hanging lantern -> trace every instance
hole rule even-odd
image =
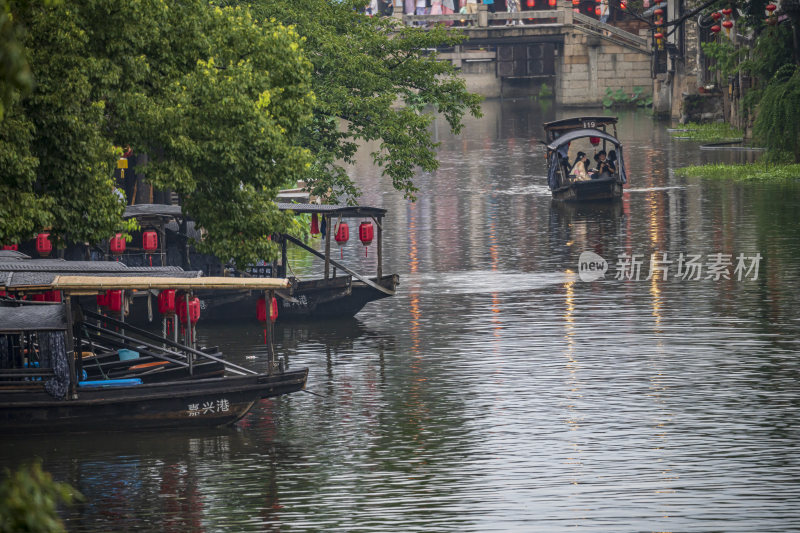
[[[266,298],[260,298],[257,302],[257,319],[261,322],[266,322],[268,316],[267,311]],[[270,312],[269,316],[270,320],[274,323],[277,319],[278,315],[278,307],[277,298],[272,297],[270,307]]]
[[[572,5],[574,6],[578,6],[580,4],[580,0],[572,0]]]
[[[723,15],[728,19],[731,17],[733,10],[730,8],[726,8],[722,10]]]
[[[733,27],[733,22],[729,20],[725,20],[722,24],[723,28],[725,29],[727,37],[728,36],[730,36],[730,32],[732,27]]]
[[[320,233],[318,218],[318,214],[317,213],[313,213],[312,212],[310,233],[312,236],[319,235]]]
[[[199,299],[196,297],[189,300],[188,307],[189,320],[192,325],[196,324],[199,320],[200,314],[200,304]],[[184,297],[180,297],[177,302],[176,308],[179,320],[183,324],[185,324],[187,319],[187,305]]]
[[[158,296],[158,309],[160,314],[165,315],[171,315],[176,313],[176,291],[173,289],[166,289],[161,291]]]
[[[660,18],[654,22],[658,26],[663,26],[664,22],[664,19],[662,18]]]
[[[108,300],[107,295],[105,291],[98,293],[96,297],[97,306],[101,308],[109,306],[108,305]]]
[[[664,12],[663,9],[659,8],[656,8],[653,13],[657,17],[658,17],[662,16]]]
[[[44,232],[37,235],[36,242],[36,249],[40,256],[45,257],[49,256],[52,250],[52,244],[49,238],[49,233]]]
[[[658,32],[653,35],[656,40],[657,47],[660,49],[664,49],[663,48],[662,40],[664,36],[662,32]]]
[[[116,235],[109,240],[109,248],[113,255],[117,256],[121,255],[125,252],[126,246],[126,240],[123,238],[121,233],[117,233]]]
[[[110,311],[115,312],[121,312],[123,305],[123,290],[110,290],[106,292],[106,305]]]
[[[719,12],[713,12],[711,15],[712,19],[716,22],[722,17],[722,14]]]
[[[557,4],[557,0],[548,0],[548,5],[551,7],[555,7]]]
[[[527,2],[526,3],[528,8],[532,8],[535,7],[535,0],[527,0]]]
[[[590,137],[590,144],[591,142],[592,146],[596,146],[600,144],[600,138],[598,137]]]
[[[595,15],[599,17],[601,14],[601,9],[598,5],[598,7],[595,7]]]
[[[150,230],[146,231],[142,234],[142,246],[145,251],[150,252],[155,252],[158,248],[158,237],[155,231]]]
[[[774,4],[768,4],[765,8],[768,13],[768,16],[773,14],[773,13],[777,8],[778,7]]]
[[[620,9],[624,11],[625,10],[627,9],[626,4],[624,2],[620,2]]]
[[[335,240],[339,246],[344,246],[348,242],[349,238],[349,228],[348,224],[344,222],[340,222],[337,228],[335,235]]]
[[[372,243],[374,236],[374,228],[372,222],[365,221],[360,224],[359,229],[359,238],[362,243],[365,247],[365,257],[367,257],[368,251],[367,247]]]
[[[62,296],[61,291],[57,290],[51,290],[53,291],[48,291],[44,293],[44,301],[49,302],[62,302]]]
[[[720,30],[721,32],[721,27],[718,25],[714,25],[709,29],[715,34],[717,34]]]
[[[11,245],[4,245],[2,248],[3,250],[18,251],[18,246],[17,244],[13,244]]]

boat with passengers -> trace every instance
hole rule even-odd
[[[571,117],[570,118],[544,123],[547,165],[548,169],[548,184],[554,199],[565,201],[588,201],[611,200],[621,198],[623,186],[627,181],[623,155],[623,147],[616,135],[617,118],[606,116]],[[613,129],[613,134],[608,131],[609,127]]]

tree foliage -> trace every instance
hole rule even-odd
[[[765,145],[775,158],[785,154],[792,158],[796,163],[800,163],[800,69],[792,65],[785,65],[777,72],[764,91],[759,107],[759,111],[754,127],[754,132],[757,139]]]
[[[396,19],[384,17],[368,17],[360,13],[366,3],[362,0],[331,1],[327,0],[249,0],[246,4],[264,20],[274,20],[293,25],[303,38],[314,70],[313,88],[316,98],[312,120],[302,131],[303,143],[315,157],[304,177],[313,193],[321,195],[329,194],[333,200],[353,202],[361,193],[348,176],[343,164],[352,163],[360,144],[377,140],[380,148],[372,153],[373,160],[392,181],[394,187],[412,198],[417,190],[412,180],[418,168],[431,172],[439,167],[430,127],[435,113],[441,113],[455,133],[461,130],[463,116],[467,113],[480,117],[480,97],[467,91],[463,79],[457,77],[449,62],[438,61],[433,51],[439,46],[454,46],[464,38],[440,26],[429,29],[405,27]]]
[[[268,235],[289,223],[271,202],[278,189],[300,177],[308,164],[308,153],[296,140],[308,119],[313,99],[310,89],[310,66],[301,48],[301,38],[292,28],[276,23],[257,23],[245,7],[217,7],[203,0],[168,2],[161,0],[88,1],[54,6],[19,4],[10,11],[26,30],[24,41],[35,83],[30,96],[17,98],[0,134],[0,163],[0,187],[10,194],[0,199],[0,240],[4,242],[29,238],[35,230],[49,224],[55,236],[75,242],[98,242],[120,228],[123,205],[113,191],[111,177],[120,146],[128,145],[150,157],[146,178],[156,186],[179,192],[185,212],[209,232],[202,249],[241,264],[275,253]]]
[[[35,462],[12,472],[6,469],[5,473],[6,479],[0,483],[0,533],[47,532],[61,532],[66,531],[57,513],[57,504],[70,502],[83,496],[66,484],[53,481],[51,475],[42,469],[40,462]]]

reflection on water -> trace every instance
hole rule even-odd
[[[630,183],[620,203],[568,206],[551,201],[546,185],[541,123],[570,114],[550,108],[543,113],[533,102],[486,102],[483,120],[470,120],[461,137],[446,136],[439,126],[441,169],[419,176],[420,200],[411,205],[378,179],[366,156],[352,172],[365,191],[364,203],[386,206],[384,269],[401,273],[399,295],[370,304],[354,319],[277,325],[276,341],[292,367],[310,366],[308,391],[263,403],[235,428],[196,433],[128,434],[3,441],[2,452],[6,465],[38,454],[57,478],[71,482],[90,498],[68,513],[70,530],[99,531],[131,529],[289,531],[565,531],[786,531],[800,529],[796,416],[798,411],[800,271],[800,233],[796,229],[799,185],[746,184],[676,178],[671,169],[687,164],[746,155],[700,152],[696,144],[674,140],[645,113],[622,112],[618,132],[625,146]],[[740,254],[764,256],[756,281],[646,279],[651,253]],[[222,345],[233,360],[260,369],[266,362],[259,323],[254,322],[206,327],[201,342]],[[585,250],[602,255],[611,267],[604,279],[583,283],[576,274],[578,257]],[[613,271],[620,254],[643,256],[641,281],[616,280]],[[357,240],[344,248],[345,259],[360,260],[364,254]]]

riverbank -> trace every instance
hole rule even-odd
[[[754,181],[769,182],[790,181],[800,179],[800,164],[792,164],[778,165],[761,162],[744,164],[720,164],[722,163],[691,166],[675,169],[675,176],[715,179],[727,179],[737,181]]]

